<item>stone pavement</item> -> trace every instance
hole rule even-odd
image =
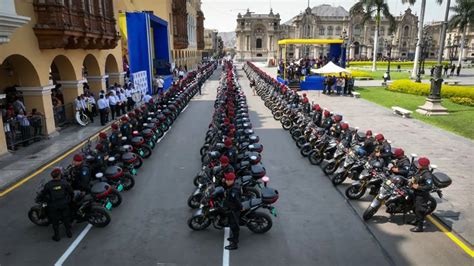
[[[427,156],[433,164],[438,165],[438,171],[448,174],[453,180],[452,185],[444,189],[444,198],[439,202],[435,215],[471,244],[474,244],[474,209],[473,205],[474,177],[474,165],[471,158],[474,153],[474,142],[465,138],[415,119],[405,119],[397,115],[392,114],[391,110],[360,98],[356,98],[340,96],[327,96],[315,91],[306,91],[310,100],[332,111],[343,115],[345,121],[354,127],[358,127],[362,130],[372,129],[373,132],[383,133],[387,139],[392,140],[392,147],[402,147],[406,154],[415,153],[421,156]],[[274,69],[262,68],[270,74],[274,75]]]
[[[55,136],[45,140],[32,144],[27,147],[20,147],[17,151],[0,157],[0,192],[12,185],[44,165],[48,163],[57,157],[60,156],[80,143],[86,140],[106,127],[101,126],[97,116],[94,123],[90,124],[86,127],[82,127],[78,125],[74,125],[67,127],[62,130]]]

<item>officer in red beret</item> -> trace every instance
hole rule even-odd
[[[321,127],[323,113],[322,115],[322,109],[319,104],[315,104],[314,106],[313,104],[313,111],[314,111],[312,119],[316,126]]]
[[[409,222],[409,224],[416,226],[409,231],[416,232],[423,232],[423,226],[426,214],[426,204],[429,199],[429,193],[433,185],[432,174],[429,168],[430,164],[430,160],[425,157],[421,157],[414,163],[418,170],[410,182],[410,184],[414,191],[415,218],[413,221]]]
[[[98,143],[102,145],[104,149],[104,153],[108,153],[108,152],[110,148],[110,143],[106,132],[100,132],[99,134],[99,138]]]
[[[47,203],[47,212],[48,218],[53,227],[54,234],[51,238],[55,241],[60,241],[59,230],[59,224],[61,220],[66,228],[66,235],[70,238],[72,237],[71,226],[71,216],[70,203],[73,197],[73,190],[70,184],[66,181],[62,179],[62,169],[56,166],[51,173],[52,180],[46,183],[39,195],[39,199]]]
[[[230,241],[230,245],[226,246],[225,249],[230,250],[234,250],[238,248],[239,237],[240,229],[239,223],[240,217],[240,213],[242,209],[241,198],[241,188],[235,182],[236,177],[234,173],[231,172],[224,174],[225,183],[224,181],[223,187],[225,188],[225,196],[224,205],[227,209],[227,216],[229,221],[229,225],[231,232],[231,237],[227,239]]]
[[[89,167],[84,161],[84,157],[80,154],[75,154],[77,155],[74,155],[72,164],[73,166],[71,174],[72,178],[72,184],[71,184],[74,190],[78,190],[84,192],[88,192],[90,189],[90,183],[91,175]]]

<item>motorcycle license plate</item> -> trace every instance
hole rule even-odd
[[[139,155],[142,156],[144,155],[144,152],[141,150],[139,150]]]
[[[109,201],[108,201],[105,206],[105,207],[107,210],[111,210],[112,208],[112,203]]]
[[[136,175],[137,174],[137,170],[135,169],[131,169],[131,172],[130,170],[131,174]]]
[[[277,211],[275,207],[272,207],[271,211],[270,211],[273,216],[276,217],[277,217]]]
[[[153,146],[153,144],[150,140],[148,143],[149,146]]]
[[[153,139],[156,140],[157,140],[157,136],[155,135],[153,135]]]
[[[123,185],[121,184],[119,184],[117,188],[117,189],[119,192],[123,190]]]

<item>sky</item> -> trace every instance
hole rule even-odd
[[[202,7],[205,17],[205,28],[216,29],[220,32],[235,31],[237,15],[240,11],[241,14],[245,14],[248,7],[251,12],[267,14],[272,6],[274,14],[279,13],[281,18],[281,23],[285,22],[297,15],[306,8],[308,4],[308,0],[202,0]],[[446,0],[441,6],[437,5],[435,0],[427,0],[425,15],[425,24],[434,21],[440,21],[444,19]],[[334,6],[342,6],[348,11],[353,4],[357,2],[356,0],[310,0],[310,6],[312,7],[323,4],[330,4]],[[400,0],[386,0],[389,4],[390,10],[393,15],[400,15],[409,5],[403,5]],[[418,0],[416,4],[411,7],[413,13],[419,14],[421,7],[421,0]],[[452,7],[454,0],[451,0]]]

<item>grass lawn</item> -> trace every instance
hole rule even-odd
[[[361,93],[361,97],[367,100],[389,108],[393,106],[399,106],[408,110],[413,111],[413,117],[433,125],[474,140],[474,107],[465,106],[453,103],[447,99],[443,100],[443,106],[447,108],[450,114],[446,116],[433,116],[431,117],[422,115],[415,112],[417,107],[424,104],[426,97],[408,94],[393,92],[386,90],[382,87],[378,87],[362,88],[358,87],[357,91]]]
[[[380,69],[374,72],[368,69],[362,70],[364,69],[352,68],[354,69],[349,68],[349,70],[355,70],[355,73],[358,73],[357,77],[358,76],[371,77],[375,80],[383,80],[383,76],[386,71],[386,69],[382,70]],[[392,80],[406,79],[410,79],[411,74],[405,71],[397,72],[392,69],[390,73],[391,79]],[[431,79],[430,75],[422,75],[422,79]]]

